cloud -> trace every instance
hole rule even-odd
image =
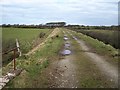
[[[107,1],[103,0],[1,0],[0,6],[1,4],[3,11],[2,15],[3,21],[3,23],[35,23],[35,24],[48,22],[49,21],[66,21],[69,23],[87,24],[93,25],[97,24],[98,25],[106,25],[117,24],[117,13],[118,15],[117,4],[118,0],[110,0],[112,1],[106,0]]]

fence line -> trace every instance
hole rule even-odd
[[[17,38],[16,41],[16,47],[6,51],[1,54],[3,55],[7,54],[13,51],[14,52],[13,57],[14,55],[13,60],[13,69],[16,70],[16,59],[15,61],[16,57],[16,51],[20,52],[19,53],[19,56],[21,56],[20,46]]]

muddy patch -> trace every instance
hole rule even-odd
[[[69,48],[70,46],[70,44],[69,43],[65,43],[64,49],[65,48]]]
[[[76,68],[74,64],[73,63],[73,59],[71,55],[67,56],[64,56],[66,57],[58,62],[54,63],[54,71],[49,73],[51,77],[50,80],[51,78],[51,83],[49,87],[50,88],[77,88],[77,84],[78,82],[76,78],[77,77],[76,74],[76,69],[75,71]]]

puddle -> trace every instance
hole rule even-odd
[[[67,35],[64,35],[64,40],[66,41],[64,45],[64,48],[69,48],[70,46],[70,41],[69,43]],[[70,55],[71,53],[71,51],[67,49],[65,49],[60,53],[63,55]]]
[[[73,36],[73,39],[78,40],[77,38]]]
[[[70,44],[69,43],[65,43],[65,46],[63,47],[68,48],[70,47]]]
[[[67,37],[67,35],[64,35],[64,37]]]
[[[68,38],[66,37],[64,37],[64,40],[68,40]]]
[[[68,39],[67,35],[64,35],[64,40],[68,40]]]
[[[70,55],[71,53],[71,51],[69,50],[62,50],[64,51],[60,54],[65,55]]]

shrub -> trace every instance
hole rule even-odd
[[[45,35],[44,31],[43,33],[42,31],[39,35],[39,38],[43,38]]]

